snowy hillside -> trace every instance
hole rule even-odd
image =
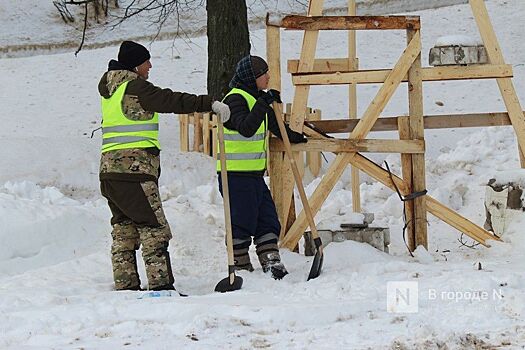
[[[51,0],[26,0],[20,1],[0,0],[0,23],[4,23],[0,40],[0,57],[19,57],[33,55],[39,53],[74,52],[80,43],[83,25],[83,6],[68,6],[75,19],[74,23],[64,24]],[[180,24],[173,19],[166,22],[161,33],[157,33],[157,17],[147,14],[143,14],[129,20],[116,28],[108,28],[107,24],[113,25],[118,20],[112,15],[99,23],[91,22],[87,32],[85,48],[98,48],[117,44],[126,38],[149,42],[153,37],[166,40],[171,40],[177,37],[194,37],[206,34],[206,18],[205,1],[183,1],[179,14]],[[446,6],[454,4],[465,3],[469,0],[356,0],[357,12],[362,15],[379,14],[388,14]],[[305,13],[307,1],[297,0],[247,0],[249,22],[252,30],[263,27],[266,12]],[[348,0],[327,0],[324,8],[327,14],[337,13],[347,8]],[[123,10],[130,0],[120,0],[121,10],[115,12],[117,16],[122,16]]]
[[[212,292],[216,283],[226,276],[223,209],[212,158],[199,154],[178,152],[178,118],[172,115],[161,116],[162,170],[161,187],[166,215],[174,235],[170,245],[176,287],[191,297],[141,298],[141,292],[114,292],[109,250],[110,242],[109,209],[98,191],[99,132],[89,137],[100,121],[99,98],[96,87],[109,59],[116,57],[118,46],[84,51],[76,59],[71,53],[0,59],[1,170],[0,182],[0,349],[460,349],[521,349],[525,347],[525,240],[523,234],[524,217],[517,217],[503,237],[504,242],[471,249],[460,245],[458,232],[429,215],[429,251],[417,250],[414,259],[408,255],[401,236],[402,207],[396,194],[364,176],[361,188],[364,212],[375,212],[375,225],[391,228],[390,256],[357,242],[331,243],[325,250],[325,266],[320,278],[305,282],[312,259],[282,249],[283,260],[291,274],[277,282],[261,272],[254,250],[250,252],[256,271],[242,274],[244,285],[240,291],[223,295]],[[511,126],[482,129],[439,130],[426,133],[428,193],[480,225],[484,222],[484,185],[494,172],[519,168],[516,142]],[[195,93],[206,92],[206,37],[195,37],[190,45],[180,40],[155,42],[151,47],[153,67],[149,79],[157,85]],[[425,114],[433,114],[504,111],[504,107],[495,81],[424,83]],[[525,31],[520,19],[525,17],[524,0],[488,0],[487,6],[507,62],[513,65],[515,86],[523,106],[525,102],[525,53],[520,44],[525,41]],[[428,52],[439,37],[449,34],[478,35],[468,4],[416,12],[422,17],[423,52]],[[405,46],[404,33],[396,32],[358,33],[358,55],[363,69],[392,67]],[[419,283],[418,313],[388,313],[387,308],[387,284],[398,280]],[[322,109],[324,118],[345,118],[347,89],[343,87],[312,88],[309,105]],[[336,220],[351,207],[349,176],[346,172],[316,218],[318,222]],[[320,35],[318,55],[326,57],[345,56],[345,34]],[[284,32],[282,54],[285,59],[298,58],[302,38],[297,32]],[[401,87],[382,115],[398,115],[408,112],[406,89]],[[359,86],[359,114],[363,113],[379,86]],[[265,55],[265,31],[252,30],[253,54]],[[289,76],[283,78],[283,99],[289,103],[293,92]],[[399,156],[386,157],[394,172],[399,172]],[[13,22],[1,21],[3,39]],[[8,2],[0,0],[0,15],[4,17]],[[397,137],[394,133],[374,133],[376,138]],[[319,179],[305,184],[310,195]],[[141,276],[145,276],[142,261],[138,262]],[[21,10],[25,1],[12,2]]]

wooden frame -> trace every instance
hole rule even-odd
[[[424,128],[437,128],[504,125],[512,125],[516,131],[521,152],[525,153],[525,118],[512,84],[512,67],[505,63],[495,36],[484,4],[482,0],[469,0],[491,64],[483,65],[444,67],[421,67],[421,38],[419,17],[413,16],[355,16],[355,0],[349,0],[349,16],[322,16],[323,0],[310,0],[306,16],[267,17],[268,39],[268,57],[275,67],[280,60],[280,48],[276,50],[275,39],[280,40],[279,28],[305,30],[300,60],[289,60],[287,67],[295,87],[289,127],[296,131],[303,132],[312,137],[307,144],[295,145],[293,149],[302,151],[320,150],[333,152],[337,155],[308,201],[314,215],[318,211],[347,166],[351,165],[393,189],[398,188],[403,195],[425,190]],[[427,81],[456,80],[462,79],[497,79],[508,113],[492,113],[445,116],[423,116],[423,83]],[[406,206],[409,221],[407,241],[411,251],[419,245],[428,248],[426,215],[427,211],[474,239],[487,246],[489,239],[500,239],[427,195],[417,197]],[[359,71],[359,62],[355,54],[355,30],[372,30],[401,29],[407,31],[407,46],[393,69]],[[309,121],[316,129],[304,125],[310,85],[349,84],[349,120]],[[341,59],[316,59],[315,54],[319,30],[349,30],[349,57]],[[282,165],[270,174],[271,182],[280,185],[271,188],[278,208],[282,208],[281,218],[289,219],[290,205],[293,201],[293,191],[288,191],[290,184],[280,187],[289,172]],[[404,117],[380,118],[380,114],[400,84],[408,83],[409,115]],[[401,179],[359,154],[358,152],[400,152],[403,175]],[[355,119],[357,102],[354,95],[356,84],[383,84],[360,119]],[[286,221],[286,235],[281,231],[281,245],[291,249],[295,248],[307,225],[305,215],[302,211],[293,223]],[[365,139],[370,131],[399,130],[399,140],[375,140]],[[270,144],[273,161],[281,162],[283,148],[279,141],[271,140]],[[346,132],[351,135],[347,140],[328,138],[317,130],[324,132]],[[273,82],[281,80],[280,69],[271,77]],[[353,191],[358,191],[358,181],[352,183]],[[360,205],[354,201],[354,207]]]

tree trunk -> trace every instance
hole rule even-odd
[[[250,46],[246,4],[244,0],[207,0],[206,8],[207,12],[208,63],[208,71],[207,78],[208,94],[212,96],[216,99],[221,99],[229,90],[228,84],[234,73],[236,63],[243,57],[250,53]]]

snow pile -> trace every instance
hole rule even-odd
[[[436,40],[435,47],[456,46],[476,46],[483,45],[482,41],[479,39],[464,35],[448,35],[440,37]]]

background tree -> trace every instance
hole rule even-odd
[[[219,98],[225,95],[229,89],[228,84],[233,74],[237,62],[243,57],[250,53],[250,46],[246,4],[244,0],[207,0],[207,27],[208,49],[208,72],[207,81],[208,93],[214,97]]]
[[[250,47],[246,0],[206,0],[208,49],[208,71],[207,76],[208,94],[217,99],[221,98],[228,90],[228,84],[233,74],[236,62],[250,52]],[[152,40],[156,39],[166,21],[175,18],[177,25],[177,35],[179,34],[180,24],[179,19],[182,12],[193,11],[204,5],[204,0],[151,0],[147,1],[131,0],[122,5],[120,11],[112,11],[119,6],[119,0],[97,0],[58,0],[54,2],[64,21],[70,22],[74,19],[66,6],[71,5],[84,6],[84,22],[82,39],[76,54],[81,51],[85,38],[85,34],[89,24],[88,18],[94,18],[97,22],[101,15],[107,17],[110,13],[114,19],[113,28],[131,18],[140,15],[150,15],[150,19],[153,18],[157,26],[157,34]]]

